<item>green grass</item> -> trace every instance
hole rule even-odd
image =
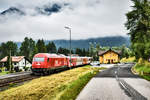
[[[135,57],[130,57],[128,58],[123,58],[119,61],[121,62],[124,63],[127,62],[125,63],[134,62],[136,61]]]
[[[144,72],[142,73],[150,74],[150,67],[145,65],[146,64],[136,64],[134,68],[135,71],[139,73]]]
[[[95,74],[90,72],[88,73],[83,76],[79,77],[80,78],[71,83],[59,98],[59,100],[75,100],[78,95],[80,92],[88,82],[96,73]]]
[[[149,81],[150,81],[150,76],[146,75],[141,75],[141,77]]]
[[[82,67],[76,68],[59,73],[48,76],[43,77],[36,79],[24,84],[24,85],[12,88],[5,91],[0,92],[0,100],[40,100],[74,100],[79,93],[86,84],[99,70],[99,68],[95,68],[88,66],[84,66],[86,67]]]
[[[2,71],[1,73],[0,71],[0,75],[4,75],[9,73],[9,71]]]
[[[150,81],[150,68],[149,64],[145,63],[140,63],[142,64],[138,63],[134,66],[134,71],[138,73],[141,77],[149,81]]]

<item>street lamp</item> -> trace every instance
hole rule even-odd
[[[70,36],[70,68],[71,66],[71,28],[69,27],[64,27],[64,28],[69,30]]]

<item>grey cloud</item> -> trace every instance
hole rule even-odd
[[[51,15],[53,13],[57,13],[61,11],[61,10],[64,6],[68,6],[70,4],[66,3],[62,4],[64,5],[55,3],[54,4],[50,4],[44,5],[44,6],[40,8],[41,7],[36,7],[36,9],[40,14],[47,15]]]
[[[72,27],[72,39],[84,39],[94,37],[115,36],[117,35],[126,36],[127,31],[125,27],[124,28],[124,24],[126,20],[125,13],[127,13],[131,8],[130,9],[131,4],[130,0],[32,0],[28,1],[20,0],[2,0],[3,2],[5,1],[6,6],[0,7],[1,11],[8,8],[13,6],[26,13],[26,15],[24,16],[17,15],[13,15],[13,17],[7,16],[6,18],[2,17],[0,17],[0,41],[5,41],[9,40],[22,41],[25,36],[32,37],[33,39],[37,39],[42,38],[49,40],[60,39],[69,39],[69,37],[68,30],[64,30],[64,26],[68,26]],[[36,6],[40,8],[44,14],[41,14],[35,10]],[[52,7],[53,9],[52,4],[57,4],[59,5],[53,13]],[[48,10],[43,10],[48,6]],[[25,34],[27,33],[32,33],[29,35]],[[0,5],[2,5],[1,1],[0,0]],[[5,20],[7,21],[2,21]]]
[[[21,5],[17,4],[16,6],[18,7],[11,7],[1,12],[0,15],[7,15],[7,14],[11,15],[12,14],[24,15],[28,14],[26,15],[35,15],[33,16],[40,14],[47,15],[51,15],[53,13],[57,13],[61,11],[64,7],[69,5],[69,3],[64,3],[66,2],[62,3],[52,2],[51,3],[47,2],[46,4],[42,5],[36,5],[35,7],[29,8],[31,7],[27,8],[25,5]]]

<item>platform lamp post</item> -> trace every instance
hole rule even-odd
[[[71,66],[71,28],[66,26],[64,28],[69,30],[70,36],[70,68]]]

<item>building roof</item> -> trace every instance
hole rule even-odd
[[[109,51],[111,51],[119,55],[121,55],[121,50],[115,51],[117,50],[108,49],[110,50],[104,50],[106,51],[100,50],[98,53],[98,55],[101,56],[108,52]]]
[[[11,56],[12,58],[12,62],[19,62],[24,58],[26,57],[24,56]],[[7,60],[8,56],[4,57],[4,58],[0,60],[0,62],[7,62]]]

